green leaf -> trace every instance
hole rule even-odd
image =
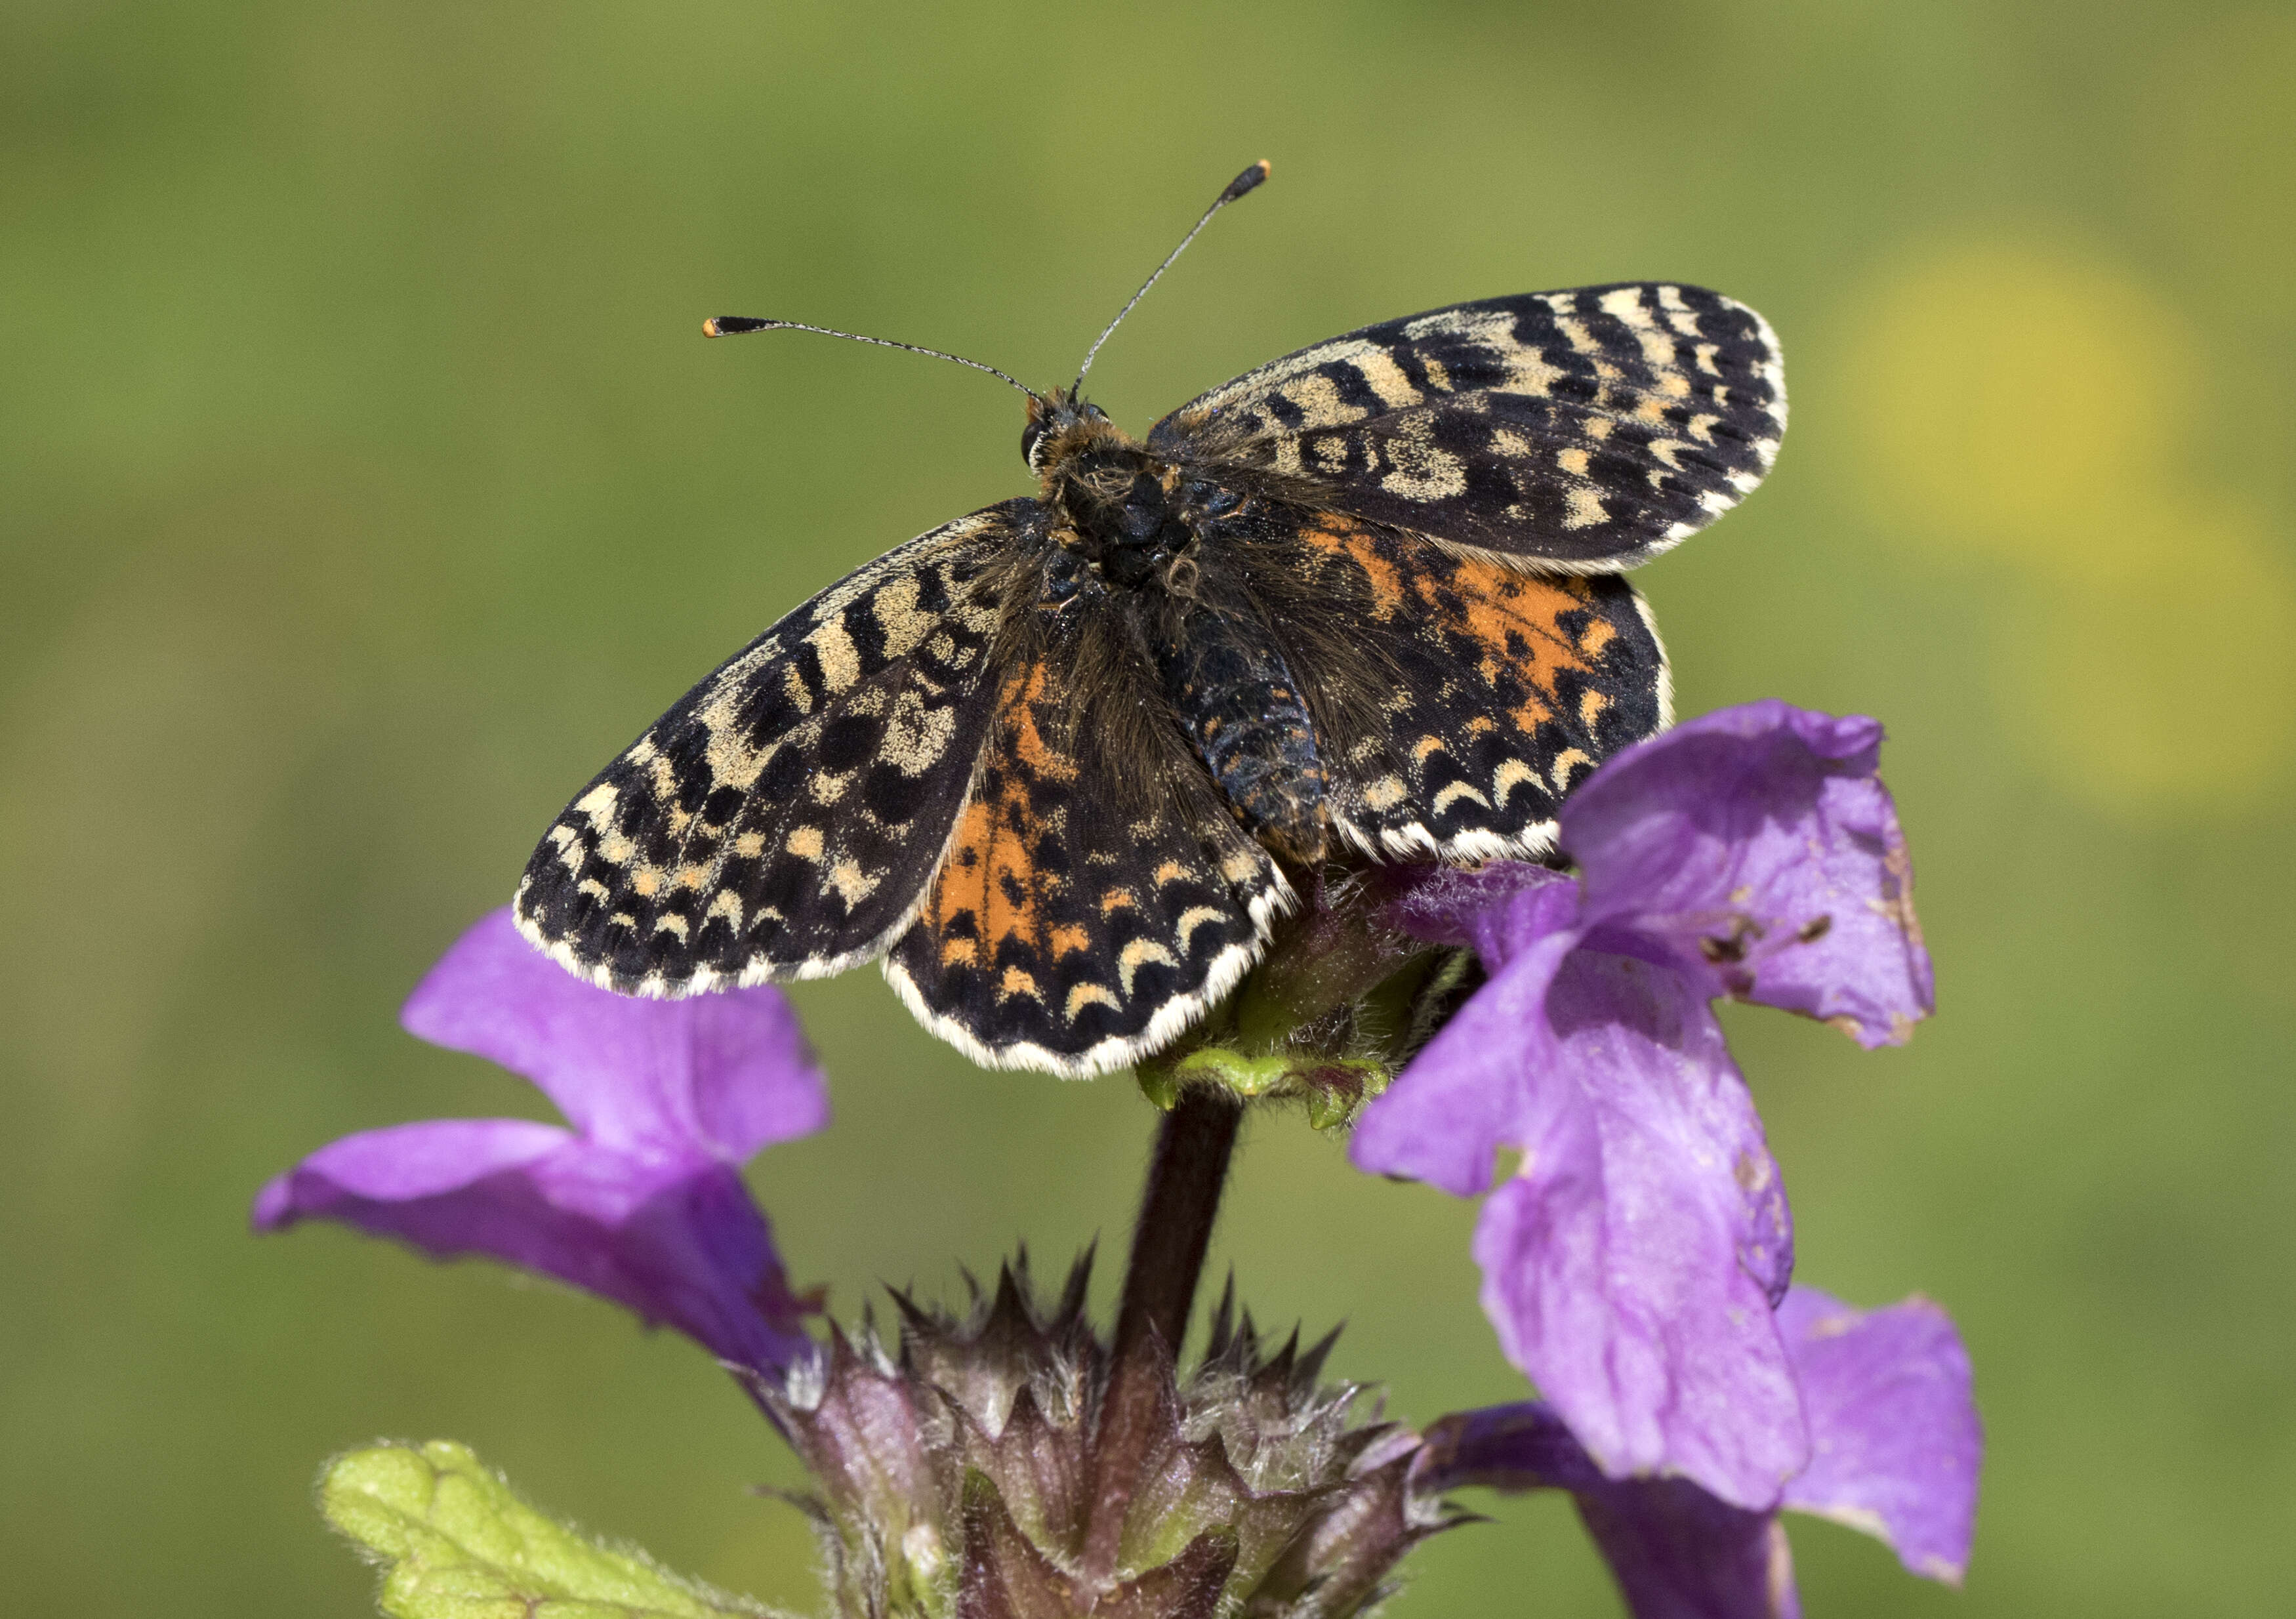
[[[529,1507],[467,1448],[450,1441],[422,1444],[389,1443],[347,1453],[328,1463],[319,1481],[319,1501],[325,1518],[384,1569],[377,1603],[391,1619],[720,1619],[723,1615],[767,1616],[772,1610],[665,1571],[639,1550],[613,1547],[552,1520]]]

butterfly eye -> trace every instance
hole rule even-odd
[[[1021,451],[1024,461],[1031,470],[1035,469],[1035,453],[1046,430],[1041,422],[1031,420],[1024,428],[1021,441]]]

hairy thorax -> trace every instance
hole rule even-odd
[[[1255,523],[1251,500],[1152,456],[1087,403],[1058,394],[1040,407],[1033,400],[1023,450],[1040,480],[1054,545],[1045,562],[1043,605],[1061,615],[1111,614],[1132,624],[1195,749],[1240,819],[1267,847],[1300,865],[1314,864],[1327,852],[1326,777],[1314,725],[1283,649],[1253,598],[1250,579],[1228,538],[1243,534]]]

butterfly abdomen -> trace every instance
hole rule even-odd
[[[1316,734],[1298,683],[1264,620],[1254,614],[1200,603],[1176,607],[1174,624],[1157,650],[1167,694],[1220,791],[1258,838],[1300,864],[1321,860],[1326,848],[1325,772]]]

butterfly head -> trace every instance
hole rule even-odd
[[[1095,451],[1131,448],[1131,441],[1097,406],[1081,399],[1073,387],[1029,398],[1021,448],[1026,464],[1039,478],[1048,497],[1079,460]]]

